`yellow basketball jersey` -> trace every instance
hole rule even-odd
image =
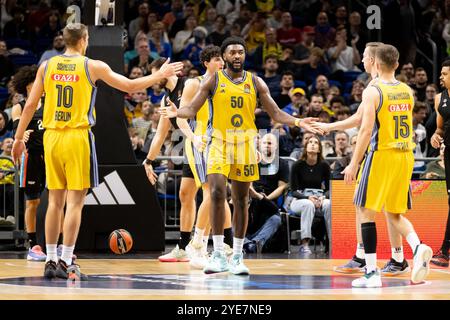
[[[412,112],[414,105],[414,98],[411,90],[408,85],[400,82],[392,83],[386,83],[380,80],[371,86],[376,88],[380,94],[380,101],[376,111],[376,121],[372,133],[369,150],[387,150],[391,149],[402,150],[412,150],[416,147],[413,141],[413,121]]]
[[[208,99],[202,106],[198,112],[197,113],[194,119],[190,121],[191,128],[195,135],[205,135],[207,132],[208,121],[209,121],[210,102]],[[204,80],[204,76],[200,76],[196,78],[198,79],[200,83]]]
[[[216,84],[210,98],[210,111],[207,132],[209,136],[229,142],[244,141],[254,138],[256,134],[255,117],[254,113],[257,105],[257,96],[256,85],[254,77],[250,72],[244,71],[241,81],[235,82],[222,70],[216,73]]]
[[[95,98],[97,89],[90,79],[87,63],[89,58],[80,55],[72,56],[59,55],[48,60],[44,74],[45,105],[44,107],[43,124],[44,128],[53,129],[76,128],[89,128],[95,124],[95,109],[94,111]]]

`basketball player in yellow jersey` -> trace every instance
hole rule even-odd
[[[398,66],[399,53],[395,47],[383,44],[377,48],[375,61],[379,76],[379,80],[364,91],[360,107],[363,111],[361,128],[359,132],[355,151],[350,164],[343,171],[346,183],[351,183],[355,180],[359,165],[367,149],[367,154],[362,164],[359,172],[354,202],[359,208],[361,227],[361,233],[365,250],[366,268],[366,274],[362,277],[351,282],[353,287],[382,287],[380,274],[376,264],[376,250],[377,238],[375,222],[375,214],[384,208],[388,221],[401,235],[405,236],[414,254],[414,261],[411,277],[412,283],[419,283],[424,280],[429,271],[429,264],[432,254],[431,248],[421,243],[412,225],[403,215],[411,205],[410,190],[410,184],[414,163],[413,150],[415,146],[413,141],[412,112],[414,105],[414,98],[411,88],[395,79],[395,71]]]
[[[84,56],[88,43],[88,35],[87,26],[76,23],[65,26],[63,34],[67,49],[64,55],[53,57],[39,67],[30,95],[26,102],[16,133],[12,153],[16,163],[24,150],[24,133],[36,109],[41,96],[45,91],[45,99],[43,125],[46,130],[44,136],[44,152],[49,196],[46,223],[47,258],[44,273],[45,278],[84,278],[77,265],[73,264],[72,255],[78,233],[85,196],[88,189],[97,185],[98,177],[94,138],[89,128],[95,124],[95,106],[96,80],[102,80],[114,88],[128,92],[145,89],[161,79],[172,75],[181,70],[182,64],[165,64],[158,73],[142,78],[131,80],[112,71],[108,65],[101,61],[90,60]],[[63,230],[64,238],[61,258],[58,262],[56,246],[60,228],[59,221],[66,202],[66,212]]]
[[[391,247],[392,257],[381,270],[382,275],[391,276],[396,276],[410,271],[409,265],[403,254],[402,239],[401,235],[388,223],[388,231]],[[334,271],[342,273],[356,273],[365,271],[365,257],[364,246],[362,242],[360,215],[356,210],[356,223],[357,245],[356,253],[350,261],[343,265],[334,267]],[[368,42],[363,54],[363,62],[365,71],[370,74],[372,79],[368,86],[376,85],[378,78],[378,72],[375,65],[375,57],[376,49],[384,43],[378,42]],[[356,113],[349,118],[344,120],[331,123],[314,123],[313,126],[323,129],[325,132],[338,131],[360,126],[362,119],[362,108],[358,108]]]
[[[189,105],[182,105],[180,109],[168,112],[166,116],[177,116],[181,118],[193,118],[209,97],[210,105],[210,116],[207,132],[209,139],[207,149],[207,177],[210,188],[212,204],[210,214],[213,235],[214,251],[203,271],[207,273],[223,272],[228,270],[234,274],[248,274],[249,272],[243,261],[242,249],[248,221],[248,205],[249,189],[251,182],[259,179],[254,139],[257,132],[254,121],[254,112],[257,102],[257,95],[266,112],[277,122],[293,126],[295,125],[314,132],[322,132],[312,128],[309,124],[313,119],[297,119],[280,110],[271,97],[269,90],[265,82],[255,75],[243,70],[246,51],[245,43],[242,38],[231,37],[222,42],[221,51],[226,64],[226,68],[203,82],[199,91]],[[234,209],[233,216],[233,228],[234,232],[233,247],[233,255],[229,265],[224,254],[223,241],[224,202],[226,198],[226,183],[228,178],[232,179],[231,194]]]

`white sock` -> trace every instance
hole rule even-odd
[[[357,246],[356,254],[355,254],[357,258],[361,259],[365,259],[365,254],[364,245],[362,243],[358,243]]]
[[[214,251],[218,251],[223,253],[224,251],[224,235],[213,235],[213,241]]]
[[[234,255],[238,254],[242,254],[243,249],[244,239],[240,239],[240,238],[233,237],[233,253]]]
[[[61,253],[61,258],[69,267],[72,263],[72,259],[74,248],[76,246],[67,246],[63,245],[62,254]]]
[[[46,255],[47,253],[46,262],[47,262],[51,260],[57,263],[58,262],[57,249],[57,244],[46,244]]]
[[[193,243],[202,244],[203,242],[204,229],[200,229],[196,227],[195,228],[193,240]]]
[[[365,253],[366,269],[366,274],[368,274],[373,271],[377,269],[377,264],[376,266],[377,258],[377,254],[375,253],[369,254]]]
[[[391,248],[392,253],[392,257],[396,262],[401,263],[405,260],[404,259],[403,247],[401,246],[397,248]]]
[[[416,233],[414,232],[410,232],[406,237],[406,239],[411,248],[411,249],[413,252],[414,255],[417,246],[420,245],[420,241]]]

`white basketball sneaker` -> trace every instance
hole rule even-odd
[[[381,277],[379,269],[377,269],[369,273],[367,273],[363,276],[359,278],[352,281],[352,287],[363,288],[371,288],[382,287]]]

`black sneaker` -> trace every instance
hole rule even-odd
[[[404,259],[402,263],[397,262],[397,261],[392,258],[391,258],[381,270],[382,275],[385,276],[396,276],[410,271],[410,268],[406,259]]]
[[[55,278],[56,274],[57,264],[52,260],[50,260],[45,263],[44,273],[44,277],[48,279],[50,279]]]
[[[72,265],[68,266],[67,265],[61,258],[58,262],[56,269],[56,277],[63,279],[78,280],[87,280],[87,276],[85,274],[81,273],[79,265],[72,263]]]
[[[436,254],[432,256],[432,258],[430,262],[432,265],[445,268],[449,267],[449,257],[448,253],[446,254],[443,253],[442,250],[439,250]]]

